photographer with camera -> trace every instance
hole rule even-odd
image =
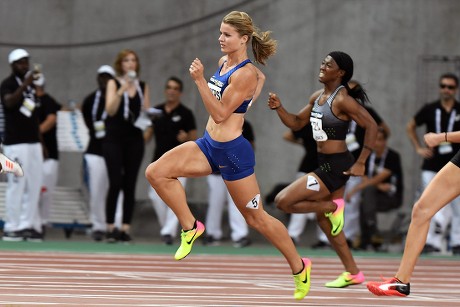
[[[39,208],[39,200],[43,175],[43,156],[40,138],[38,115],[37,109],[38,103],[35,87],[40,86],[43,76],[40,71],[31,72],[29,66],[29,53],[23,49],[16,49],[10,52],[8,59],[12,72],[0,85],[0,95],[4,110],[5,122],[4,154],[20,163],[26,175],[21,178],[8,173],[8,183],[6,193],[6,215],[3,236],[4,241],[21,241],[25,240],[38,242],[42,241],[42,226]]]

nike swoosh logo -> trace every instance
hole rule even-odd
[[[319,184],[317,183],[319,182],[315,182],[315,183],[310,184],[307,186],[311,187]]]
[[[189,241],[185,242],[190,245],[197,233],[197,229],[195,229],[195,232],[191,239]]]
[[[390,287],[395,287],[393,286],[402,287],[407,287],[407,285],[406,284],[398,283],[387,283],[389,284],[385,284],[379,285],[378,289],[379,288],[382,290],[389,290]]]
[[[308,277],[306,273],[305,280],[302,281],[305,285],[308,281]]]
[[[343,279],[345,280],[345,282],[349,283],[347,282],[351,282],[354,280],[352,279],[348,279],[347,278]]]
[[[335,233],[336,233],[338,229],[342,226],[342,224],[341,222],[338,226],[337,224],[337,227],[333,228],[332,232]]]
[[[224,166],[218,165],[219,168],[224,168],[228,166]]]

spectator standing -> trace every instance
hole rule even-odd
[[[115,77],[115,72],[111,66],[107,65],[101,65],[97,71],[97,79],[98,89],[94,91],[85,98],[82,105],[82,113],[89,132],[89,142],[83,157],[84,163],[85,182],[89,193],[90,219],[92,226],[92,231],[91,236],[96,241],[103,241],[106,231],[106,215],[105,211],[106,201],[109,183],[106,164],[103,156],[102,143],[106,133],[105,124],[105,119],[107,115],[105,111],[106,90],[108,81]]]
[[[9,53],[8,60],[12,70],[11,75],[4,79],[0,86],[0,95],[5,115],[5,128],[4,149],[5,155],[19,162],[26,173],[25,177],[20,177],[9,175],[6,196],[6,221],[4,226],[3,241],[20,241],[25,240],[38,242],[42,241],[42,224],[39,209],[39,200],[43,174],[43,155],[40,142],[37,103],[34,80],[39,79],[39,74],[29,71],[29,53],[23,49],[16,49]]]
[[[117,77],[107,82],[105,111],[108,113],[105,121],[106,133],[103,143],[103,153],[109,175],[109,189],[106,202],[107,242],[112,243],[119,241],[127,243],[131,241],[130,229],[135,203],[135,191],[138,173],[144,152],[143,126],[138,125],[141,112],[147,110],[150,106],[150,95],[148,85],[143,81],[139,80],[140,65],[138,56],[133,50],[125,49],[118,53],[114,65]],[[121,190],[123,194],[123,212],[121,232],[115,226],[115,216],[118,197]]]
[[[196,140],[197,136],[196,124],[194,116],[191,110],[182,104],[181,99],[183,91],[183,84],[182,80],[173,76],[167,79],[165,86],[164,93],[166,101],[156,106],[155,109],[160,110],[161,114],[153,116],[152,122],[152,126],[146,130],[145,139],[150,140],[153,134],[155,141],[155,148],[152,162],[156,161],[167,151],[187,141],[191,141]],[[156,212],[160,228],[160,233],[161,239],[166,245],[171,245],[178,232],[179,226],[179,221],[174,213],[158,195],[154,189],[150,186],[149,193],[149,198],[151,199],[153,207]],[[185,190],[187,178],[182,177],[179,180]]]

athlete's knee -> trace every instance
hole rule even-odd
[[[265,213],[262,207],[260,198],[260,194],[256,194],[252,199],[248,201],[245,207],[241,212],[245,220],[249,227],[259,230],[263,225],[262,218],[263,218]]]
[[[251,214],[244,214],[244,216],[245,220],[249,227],[254,228],[252,229],[257,229],[258,225],[257,219]]]
[[[263,214],[256,214],[249,212],[248,214],[244,214],[244,216],[245,220],[249,227],[261,233],[262,233],[266,232],[265,227],[267,227],[267,220],[266,222],[263,215],[267,213],[261,212]]]
[[[162,169],[158,164],[157,162],[151,162],[153,163],[149,164],[145,171],[145,174],[146,178],[153,187],[160,183],[166,176],[163,173]]]
[[[428,205],[423,199],[419,199],[415,204],[412,211],[411,221],[414,223],[420,224],[429,221],[432,217],[432,215],[428,209]]]

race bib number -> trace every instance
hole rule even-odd
[[[252,200],[247,203],[246,208],[253,209],[257,209],[259,208],[260,198],[260,194],[257,194]]]
[[[322,116],[324,116],[320,113],[314,112],[311,113],[310,121],[312,128],[313,137],[315,141],[326,141],[328,138],[326,132],[323,130],[322,125]]]
[[[221,101],[222,95],[221,91],[222,89],[214,84],[209,82],[208,81],[208,86],[210,89],[213,95],[220,101]]]

